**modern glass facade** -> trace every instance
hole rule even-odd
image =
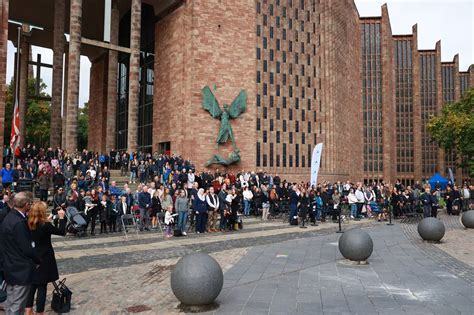
[[[364,132],[363,136],[364,146],[364,180],[371,181],[380,179],[383,175],[383,141],[382,118],[383,113],[382,108],[382,78],[381,43],[381,27],[380,20],[376,21],[368,21],[361,24],[362,62],[362,96],[363,122]]]
[[[438,145],[431,140],[427,128],[427,124],[431,118],[437,114],[437,86],[436,73],[437,69],[436,56],[436,51],[421,51],[419,59],[420,69],[420,80],[421,116],[422,162],[422,173],[424,178],[427,178],[438,171],[437,165],[438,159]]]
[[[402,38],[394,37],[394,49],[395,81],[396,94],[395,98],[396,102],[396,165],[398,176],[405,184],[411,180],[406,177],[413,174],[414,170],[414,128],[413,75],[412,48],[412,38]]]

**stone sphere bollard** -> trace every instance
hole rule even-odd
[[[470,210],[468,211],[463,213],[461,220],[462,224],[467,228],[473,229],[474,227],[474,210]]]
[[[171,287],[174,294],[182,304],[189,306],[202,306],[212,304],[222,290],[223,284],[223,273],[221,267],[214,258],[204,253],[195,253],[186,256],[180,259],[172,271],[171,276]]]
[[[338,247],[343,257],[349,260],[358,262],[365,261],[369,258],[373,251],[373,241],[368,233],[360,229],[351,229],[353,230],[346,231],[339,239]]]
[[[432,217],[428,217],[421,220],[418,225],[418,232],[423,240],[428,241],[439,242],[443,237],[445,233],[445,226],[441,221],[437,219]]]

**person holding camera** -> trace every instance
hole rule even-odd
[[[45,306],[47,289],[47,284],[59,279],[58,270],[54,252],[51,241],[51,234],[65,236],[66,232],[66,223],[64,210],[59,210],[57,215],[59,219],[59,224],[58,228],[51,224],[52,213],[48,218],[46,214],[47,206],[45,202],[40,201],[33,203],[28,214],[28,226],[31,232],[31,237],[38,255],[41,262],[40,266],[33,273],[32,285],[27,298],[26,307],[26,315],[33,315],[33,306],[36,293],[36,314],[43,314]]]
[[[7,299],[5,303],[5,314],[21,314],[24,312],[28,296],[31,286],[35,270],[41,262],[40,258],[33,247],[32,236],[28,227],[26,215],[30,210],[33,197],[31,192],[18,192],[14,198],[14,208],[7,214],[2,223],[0,229],[0,261],[7,287]]]

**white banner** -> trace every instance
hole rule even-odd
[[[455,183],[454,175],[452,169],[450,168],[448,169],[451,182],[452,185],[456,184]]]
[[[323,143],[318,143],[315,147],[313,151],[311,163],[311,185],[317,185],[317,181],[320,165],[321,158],[323,146]]]

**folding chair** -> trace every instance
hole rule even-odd
[[[157,219],[158,227],[160,230],[162,234],[164,231],[162,225],[162,221],[164,220],[165,214],[164,212],[158,212],[157,215]]]
[[[122,215],[121,218],[122,228],[125,235],[125,240],[129,241],[128,240],[127,227],[131,225],[128,223],[132,222],[131,226],[134,226],[135,228],[136,234],[138,239],[138,231],[139,229],[137,223],[133,214],[124,214],[126,215]],[[124,223],[127,222],[127,224]]]

